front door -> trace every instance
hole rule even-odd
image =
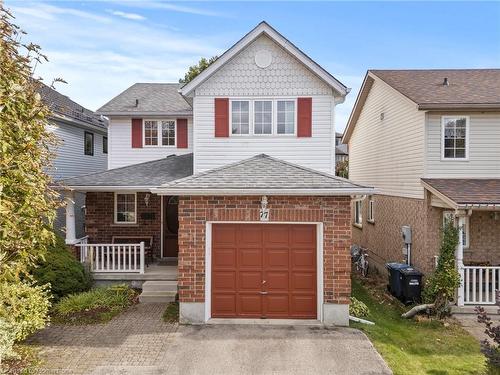
[[[212,224],[212,253],[211,312],[213,318],[278,318],[317,319],[316,240],[316,226],[297,224]]]
[[[163,257],[178,257],[178,230],[179,226],[178,215],[178,197],[174,196],[170,197],[164,197],[164,220],[163,231],[164,235],[163,250]]]

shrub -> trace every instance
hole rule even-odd
[[[15,324],[8,322],[5,318],[0,318],[0,366],[2,361],[8,358],[15,357],[15,353],[13,347],[15,342],[17,329]]]
[[[88,291],[63,297],[54,307],[54,311],[53,320],[59,323],[91,323],[107,321],[135,302],[137,293],[127,285],[115,285],[115,286],[95,288]]]
[[[485,325],[485,331],[486,335],[492,339],[493,343],[487,340],[481,341],[481,352],[486,356],[488,365],[492,371],[498,371],[500,368],[500,325],[493,325],[491,318],[487,315],[483,307],[477,306],[475,310],[477,314],[477,318],[478,322]]]
[[[453,300],[456,290],[460,285],[460,276],[455,267],[455,251],[459,241],[459,230],[454,225],[452,220],[447,220],[443,228],[443,235],[437,267],[433,274],[428,279],[424,291],[424,300],[429,303],[433,303],[437,316],[441,317],[447,314],[449,309],[449,302]]]
[[[367,317],[369,314],[369,309],[365,303],[353,297],[350,298],[349,313],[350,315],[356,317]]]
[[[50,303],[48,297],[48,291],[46,287],[33,285],[26,282],[16,283],[10,283],[2,282],[0,285],[0,317],[15,326],[16,332],[16,340],[22,340],[39,329],[42,329],[48,321],[48,312],[50,307]]]
[[[33,269],[32,274],[39,285],[50,284],[50,289],[55,302],[64,296],[89,290],[92,282],[90,275],[85,269],[81,263],[76,260],[67,247],[63,239],[59,236],[57,236],[55,244],[49,247],[45,260],[41,262]]]

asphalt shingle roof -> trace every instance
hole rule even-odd
[[[122,113],[122,114],[147,113],[153,115],[156,113],[163,115],[192,115],[192,105],[177,91],[182,85],[177,83],[136,83],[124,91],[97,110],[97,112],[107,115]]]
[[[45,104],[48,105],[51,110],[54,114],[58,115],[89,124],[105,129],[107,129],[108,121],[100,115],[86,108],[75,102],[68,97],[58,92],[45,84],[42,84],[38,90]]]
[[[454,106],[479,105],[500,107],[500,69],[459,69],[441,70],[371,70],[369,71],[416,103],[423,109],[431,109],[435,107],[443,108],[447,106]],[[448,85],[443,85],[444,78],[448,78]]]
[[[112,186],[121,187],[132,187],[136,186],[145,187],[156,187],[173,180],[184,178],[193,174],[193,153],[178,156],[172,155],[165,158],[118,168],[96,173],[65,179],[59,182],[63,185],[76,188],[84,186],[101,187]]]
[[[310,169],[271,157],[264,154],[260,154],[248,159],[204,172],[165,184],[161,188],[169,188],[187,190],[211,191],[216,190],[243,190],[247,189],[256,190],[299,190],[306,189],[312,192],[316,189],[354,190],[371,189],[354,183],[342,178]]]
[[[494,179],[482,179],[452,178],[424,178],[423,181],[459,205],[496,205],[500,204],[500,178]]]

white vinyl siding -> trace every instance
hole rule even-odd
[[[108,145],[109,149],[108,160],[108,165],[109,169],[155,160],[174,154],[179,155],[192,152],[193,148],[193,132],[192,119],[188,117],[188,148],[166,147],[153,147],[131,148],[131,117],[111,117],[109,126]]]
[[[107,169],[107,154],[103,153],[103,137],[106,137],[105,133],[101,131],[87,129],[56,120],[51,121],[49,128],[59,140],[59,144],[55,148],[55,152],[56,156],[53,161],[53,166],[48,171],[51,176],[55,179],[67,178],[102,171]],[[94,146],[93,155],[85,155],[84,150],[84,137],[85,131],[94,134]]]
[[[349,178],[356,182],[363,183],[376,188],[380,194],[414,198],[423,198],[423,190],[420,180],[424,173],[424,151],[425,147],[424,136],[425,114],[416,110],[416,105],[376,77],[373,85],[367,97],[349,143]]]
[[[201,96],[194,98],[194,120],[196,128],[194,143],[194,169],[196,173],[248,158],[262,153],[323,172],[332,173],[332,165],[334,160],[332,131],[334,131],[333,117],[333,96],[318,96],[312,98],[312,115],[313,137],[300,137],[276,134],[264,136],[258,135],[232,136],[220,138],[214,137],[214,97]],[[260,96],[257,100],[264,100]]]
[[[468,117],[468,155],[467,159],[461,160],[448,160],[442,157],[442,117],[457,117],[452,113],[429,113],[426,118],[426,140],[427,144],[426,159],[426,169],[425,176],[431,178],[471,178],[492,177],[496,178],[500,177],[500,112],[494,113],[459,113],[458,116],[464,116]]]

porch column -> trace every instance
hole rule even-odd
[[[463,231],[465,224],[465,216],[459,216],[458,221],[459,241],[456,250],[456,255],[455,253],[456,259],[457,269],[459,273],[461,285],[458,289],[457,300],[457,306],[464,306],[464,290],[465,284],[464,275],[463,252]]]
[[[65,191],[64,196],[65,205],[66,209],[66,235],[65,240],[66,244],[74,244],[76,240],[75,210],[74,191]]]

